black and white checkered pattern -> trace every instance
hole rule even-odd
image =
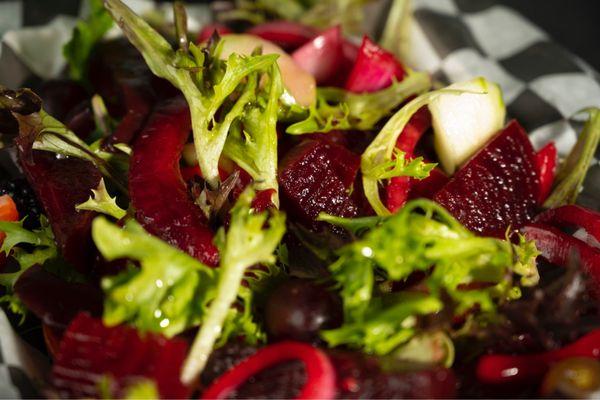
[[[600,106],[600,76],[583,61],[554,43],[548,35],[510,8],[496,4],[493,0],[413,0],[414,17],[410,27],[409,42],[404,61],[415,69],[428,71],[441,82],[449,83],[483,76],[500,84],[503,90],[509,116],[517,118],[529,132],[533,142],[538,147],[550,140],[554,140],[561,154],[566,154],[575,142],[582,123],[573,118],[578,111],[590,106]],[[0,35],[3,39],[0,55],[0,84],[16,87],[57,75],[64,65],[60,62],[62,44],[68,40],[77,16],[86,13],[79,0],[0,0]],[[6,317],[0,310],[0,398],[32,397],[36,395],[30,380],[40,378],[40,359],[32,356],[12,330]],[[600,210],[600,166],[596,165],[590,170],[580,202],[589,207]],[[195,4],[187,11],[196,24],[189,27],[196,30],[211,17],[206,4]],[[156,5],[150,0],[126,0],[137,12]],[[0,173],[10,173],[10,161],[0,157]],[[26,35],[35,35],[37,47],[31,47]],[[14,31],[23,27],[30,27],[28,32],[15,35]],[[389,8],[384,5],[378,10],[384,14]],[[25,61],[33,55],[36,59],[36,63]],[[371,26],[369,32],[382,32]],[[369,19],[379,21],[380,15]]]
[[[483,76],[498,83],[502,87],[509,117],[515,118],[526,128],[535,146],[539,147],[551,140],[555,141],[560,154],[566,155],[575,142],[582,126],[578,112],[590,106],[600,107],[600,76],[581,59],[554,43],[548,35],[512,9],[486,0],[414,0],[414,22],[410,28],[413,40],[410,57],[415,68],[429,71],[439,80],[447,83],[467,80],[476,76]],[[585,188],[579,200],[582,204],[596,209],[600,209],[600,167],[596,161],[589,173]],[[600,158],[600,149],[595,157]]]

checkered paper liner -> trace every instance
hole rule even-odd
[[[530,134],[534,146],[539,147],[551,140],[555,141],[560,154],[564,156],[575,142],[582,126],[582,116],[577,113],[590,106],[600,106],[600,76],[582,60],[558,45],[545,33],[514,10],[489,0],[412,0],[413,14],[406,25],[407,33],[396,37],[407,38],[402,50],[403,61],[413,68],[430,72],[439,82],[448,83],[467,80],[477,76],[483,76],[501,85],[509,117],[518,119]],[[59,75],[64,67],[61,52],[62,45],[68,40],[78,15],[85,15],[87,7],[78,0],[60,1],[61,9],[52,8],[54,2],[0,0],[0,34],[3,40],[0,55],[0,84],[14,88]],[[48,362],[15,334],[6,316],[0,310],[0,398],[32,397],[37,393],[33,382],[40,383],[47,372]],[[403,8],[393,4],[410,0],[379,1],[368,10],[366,31],[377,39],[386,20],[395,17],[390,13]],[[600,209],[600,167],[596,161],[588,174],[579,202],[594,209]],[[194,4],[189,7],[190,29],[198,29],[212,18],[207,4]],[[147,0],[127,0],[137,13],[156,8],[167,13],[171,5]],[[0,156],[0,174],[12,174],[16,172],[9,158]]]

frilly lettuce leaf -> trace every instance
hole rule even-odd
[[[128,212],[117,205],[115,197],[111,197],[106,188],[103,177],[96,189],[92,189],[92,196],[87,201],[76,206],[76,210],[90,210],[110,216],[118,220],[124,217]]]
[[[264,190],[278,187],[277,176],[277,115],[279,98],[283,92],[283,87],[280,72],[277,64],[273,64],[267,75],[269,79],[268,83],[258,83],[259,73],[253,73],[248,81],[240,98],[244,97],[249,91],[255,100],[246,105],[244,112],[237,123],[232,126],[231,132],[228,136],[224,148],[224,154],[245,170],[256,181],[256,190]],[[275,193],[274,204],[278,206],[278,198]]]
[[[410,72],[410,74],[400,82],[395,81],[387,88],[371,93],[356,94],[337,88],[319,88],[317,92],[317,103],[304,111],[305,118],[294,123],[287,128],[286,132],[290,134],[302,134],[320,132],[327,132],[335,129],[340,130],[369,130],[374,128],[376,124],[398,107],[410,97],[426,92],[431,86],[431,81],[428,74],[420,72]]]
[[[236,296],[241,299],[246,306],[246,312],[249,313],[250,308],[247,302],[252,292],[241,285],[244,275],[251,266],[262,264],[273,264],[275,260],[275,252],[285,232],[285,214],[275,211],[272,215],[268,212],[254,213],[251,209],[251,202],[254,195],[253,190],[247,190],[242,193],[231,211],[231,223],[226,233],[222,228],[217,236],[217,246],[219,247],[221,259],[218,270],[218,283],[216,289],[216,295],[212,302],[198,334],[195,339],[182,371],[182,380],[186,383],[192,382],[203,369],[213,347],[221,332],[226,332],[222,328],[226,320],[233,319],[227,315],[232,313],[231,307],[236,300]],[[248,318],[241,318],[236,321],[243,324]]]
[[[103,278],[102,285],[105,293],[104,322],[110,326],[127,322],[132,324],[142,331],[159,332],[169,337],[195,326],[201,327],[186,365],[186,377],[195,376],[202,368],[213,347],[225,343],[231,335],[242,335],[250,344],[264,340],[264,334],[252,316],[253,293],[252,288],[258,288],[262,279],[271,275],[269,271],[252,270],[252,276],[248,277],[249,287],[241,285],[248,268],[258,264],[271,264],[275,262],[274,253],[285,231],[285,216],[277,211],[272,212],[254,213],[250,207],[254,192],[248,189],[240,197],[232,210],[229,230],[220,229],[216,238],[221,260],[218,268],[210,268],[194,258],[149,234],[135,220],[130,220],[121,228],[102,217],[97,217],[92,224],[92,236],[101,254],[108,260],[127,258],[139,263],[139,268],[132,267],[119,275]]]
[[[475,308],[482,313],[494,313],[498,304],[520,296],[519,277],[526,278],[520,283],[530,285],[537,284],[535,259],[538,253],[533,243],[521,241],[519,245],[513,245],[510,241],[476,236],[465,228],[441,206],[429,200],[419,199],[410,202],[396,214],[381,220],[359,239],[338,251],[339,259],[331,265],[330,269],[344,303],[345,323],[341,328],[322,332],[322,336],[331,346],[348,345],[379,354],[386,354],[409,340],[420,331],[415,322],[418,316],[438,313],[447,307],[454,316]],[[381,280],[398,281],[404,280],[417,270],[427,273],[422,285],[426,291],[417,293],[404,292],[387,294],[377,292],[376,282]],[[474,283],[486,283],[482,286],[466,287]],[[352,226],[352,224],[333,221],[340,225]]]
[[[190,107],[194,140],[199,165],[207,182],[215,189],[219,183],[218,163],[231,127],[240,118],[244,115],[249,102],[260,101],[249,87],[251,81],[255,81],[254,86],[262,80],[250,77],[258,72],[266,73],[272,71],[278,56],[274,54],[245,56],[237,54],[231,54],[226,61],[219,60],[219,45],[213,40],[209,42],[208,46],[202,49],[184,40],[179,42],[185,44],[177,50],[173,50],[170,44],[146,22],[119,0],[105,0],[106,7],[132,44],[139,50],[152,72],[156,75],[167,80],[182,91]],[[244,159],[246,167],[253,166],[248,172],[252,174],[269,172],[264,181],[272,180],[272,160],[277,158],[272,145],[267,149],[260,149],[260,155],[270,152],[268,157],[254,159],[247,156]],[[264,132],[252,132],[253,135],[266,135],[259,140],[269,144],[272,140],[272,128]],[[265,123],[269,128],[272,124],[272,114],[268,105],[265,116],[269,119]],[[272,74],[269,79],[273,82],[279,80]],[[176,20],[182,23],[184,19],[180,14]],[[259,151],[255,149],[251,153],[254,157]],[[268,182],[276,189],[276,182]],[[251,138],[258,142],[257,136]]]
[[[13,286],[22,274],[31,267],[35,265],[43,265],[48,261],[56,259],[58,254],[56,245],[54,241],[54,236],[45,217],[40,217],[41,227],[32,231],[28,230],[23,227],[23,221],[13,222],[0,221],[0,232],[4,232],[6,236],[0,248],[0,253],[15,259],[18,265],[18,270],[14,272],[0,273],[0,284],[6,289],[6,294],[0,298],[0,302],[6,302],[13,313],[20,315],[23,321],[26,314],[26,309],[19,299],[13,292]]]
[[[70,41],[63,46],[63,54],[68,63],[70,77],[75,80],[81,80],[85,78],[89,58],[95,45],[110,29],[113,25],[112,19],[104,8],[102,0],[89,0],[90,8],[90,15],[84,20],[78,21]]]

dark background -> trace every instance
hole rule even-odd
[[[600,71],[600,11],[600,0],[477,0],[483,4],[497,3],[509,6],[519,11],[551,35],[556,41],[576,54]],[[79,0],[25,0],[27,13],[23,16],[26,25],[42,24],[49,21],[56,13],[76,14]],[[188,0],[188,2],[209,2],[198,0]]]

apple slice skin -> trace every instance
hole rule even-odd
[[[504,237],[507,227],[517,229],[533,219],[538,209],[539,181],[534,150],[525,131],[514,119],[501,131],[493,137],[489,143],[467,162],[435,196],[434,200],[443,206],[470,230],[485,236]]]
[[[175,99],[158,106],[153,115],[134,143],[130,167],[129,191],[132,204],[136,212],[136,218],[148,232],[157,236],[210,266],[218,265],[218,251],[212,241],[214,233],[208,228],[206,218],[199,207],[195,205],[189,194],[181,174],[179,164],[183,147],[189,137],[191,126],[188,105],[181,99]]]

